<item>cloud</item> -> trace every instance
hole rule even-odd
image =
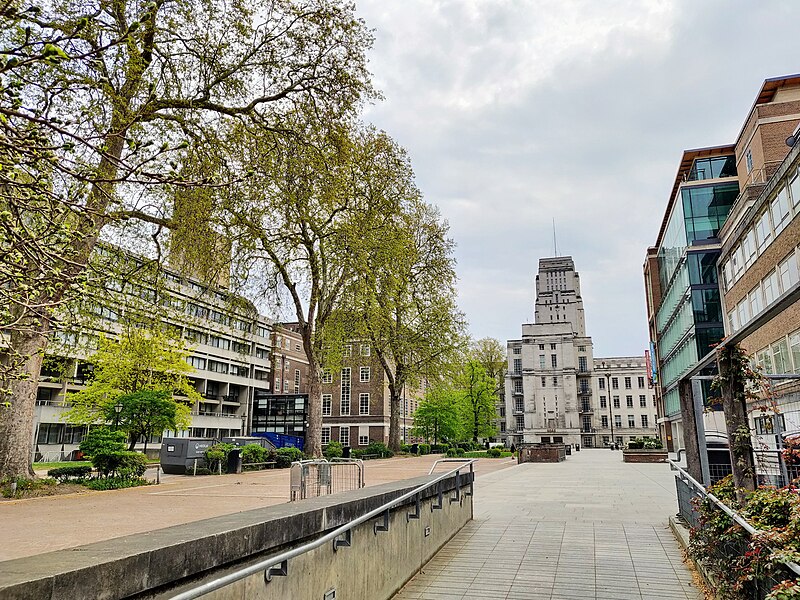
[[[409,149],[420,187],[428,200],[440,206],[457,243],[460,301],[476,337],[518,338],[521,323],[532,320],[535,272],[540,257],[553,255],[552,223],[555,218],[560,254],[571,254],[581,275],[589,335],[593,335],[598,356],[641,354],[647,342],[642,271],[646,248],[654,243],[683,149],[733,142],[763,78],[797,71],[795,41],[800,5],[770,1],[758,3],[736,2],[545,0],[361,0],[357,10],[377,32],[370,65],[387,100],[368,109],[366,117]],[[764,29],[771,33],[749,44]]]

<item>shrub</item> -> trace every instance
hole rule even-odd
[[[361,459],[366,453],[365,450],[361,449],[355,449],[351,451],[351,458]]]
[[[405,443],[401,443],[400,451],[404,453],[408,453],[411,451],[411,447],[410,445]]]
[[[227,463],[228,454],[236,447],[232,444],[224,443],[218,443],[208,448],[204,453],[207,466],[213,472],[219,472],[220,466],[224,467]]]
[[[119,452],[125,451],[125,447],[126,436],[124,432],[115,430],[105,427],[97,427],[90,430],[80,443],[79,448],[82,453],[90,458],[96,454],[100,453]]]
[[[489,449],[487,453],[489,457],[495,458],[499,458],[502,456],[502,452],[500,448],[496,447],[494,447]]]
[[[661,441],[655,438],[644,437],[646,438],[642,438],[643,448],[646,449],[662,449],[663,445]]]
[[[427,455],[431,453],[431,445],[423,443],[422,443],[418,445],[418,451],[419,455]]]
[[[343,456],[343,447],[341,443],[337,441],[331,441],[326,447],[324,451],[325,458],[338,458]]]
[[[86,481],[84,485],[90,489],[102,491],[107,490],[118,489],[150,485],[150,482],[140,478],[110,477],[105,478],[97,478]]]
[[[430,453],[437,454],[446,452],[449,446],[446,444],[440,444],[436,445],[432,445],[430,448]]]
[[[35,495],[40,490],[52,487],[58,483],[53,479],[30,479],[22,477],[12,478],[11,477],[0,479],[0,491],[3,497],[10,498],[21,498],[30,495]],[[16,484],[16,490],[12,491],[13,484]]]
[[[48,476],[53,478],[62,483],[66,482],[72,479],[78,480],[82,480],[90,476],[92,471],[92,467],[84,465],[74,466],[56,468],[48,470]]]
[[[267,462],[269,454],[269,451],[258,444],[249,444],[241,447],[241,458],[243,464],[258,463]]]
[[[290,467],[292,462],[298,461],[303,459],[303,452],[297,448],[289,447],[281,448],[276,451],[276,468],[286,468]]]
[[[638,439],[633,440],[629,441],[627,445],[628,449],[641,449],[643,448],[643,444],[642,440]]]
[[[382,442],[372,442],[364,449],[366,454],[375,454],[382,458],[389,458],[394,455],[392,451]]]
[[[145,455],[139,452],[123,451],[107,452],[95,454],[92,458],[92,463],[101,475],[105,478],[110,476],[125,479],[134,479],[141,478],[147,468],[147,459]]]

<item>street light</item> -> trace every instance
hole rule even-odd
[[[611,436],[610,442],[612,451],[614,448],[615,441],[614,436],[614,427],[612,407],[611,386],[610,380],[611,376],[609,370],[604,373],[607,382],[606,389],[609,413],[609,421]],[[606,369],[606,364],[604,361],[600,364],[605,371]]]
[[[115,421],[114,425],[115,431],[118,427],[118,425],[121,412],[123,410],[123,406],[121,402],[121,401],[118,400],[114,406],[115,416]]]

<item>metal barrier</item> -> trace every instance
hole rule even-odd
[[[364,477],[363,462],[358,459],[334,458],[330,461],[323,459],[302,460],[292,463],[290,471],[290,501],[332,494],[362,488],[365,484]]]
[[[746,519],[711,493],[700,483],[674,461],[668,459],[671,469],[676,471],[676,486],[679,514],[694,530],[702,527],[698,513],[692,501],[696,498],[702,500],[708,500],[725,513],[751,537],[763,533],[751,525]],[[787,570],[787,577],[781,577],[777,575],[765,575],[761,578],[747,582],[746,597],[763,600],[773,587],[784,579],[791,578],[790,570],[796,578],[800,573],[800,566],[793,562],[786,562],[785,566]],[[718,550],[720,557],[742,555],[748,550],[746,542],[737,545],[732,542],[720,543]]]
[[[347,523],[311,542],[263,560],[187,591],[173,596],[170,600],[191,600],[227,586],[252,575],[263,572],[266,584],[270,582],[274,576],[288,576],[288,561],[330,542],[333,551],[352,546],[351,530],[365,522],[376,517],[382,517],[375,522],[373,528],[375,535],[389,530],[389,513],[395,507],[410,498],[415,498],[415,512],[406,513],[406,522],[420,518],[421,506],[421,494],[455,473],[456,485],[449,499],[450,503],[462,501],[460,471],[469,465],[470,473],[473,473],[473,464],[477,459],[456,459],[464,462],[458,469],[453,469],[381,506]],[[436,503],[431,505],[431,511],[444,508],[444,493],[439,489]],[[469,491],[462,494],[470,497],[473,492],[472,476]],[[444,459],[434,462],[431,472],[439,462],[451,461],[454,459]],[[320,462],[322,461],[300,461],[300,463]]]

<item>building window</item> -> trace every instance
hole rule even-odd
[[[556,387],[558,386],[558,377],[554,377],[552,378],[553,384],[553,386]]]
[[[514,394],[522,394],[523,392],[523,383],[521,379],[517,379],[515,380],[514,381]]]
[[[584,356],[579,356],[578,359],[579,372],[586,372],[588,371],[587,362],[587,358]]]
[[[343,426],[339,428],[339,442],[344,446],[349,446],[350,442],[350,430],[349,426]]]
[[[539,357],[539,367],[540,369],[544,369],[545,367],[545,355],[540,354]]]
[[[557,355],[555,354],[551,354],[551,367],[553,368],[557,368]]]
[[[643,389],[645,386],[645,378],[640,376],[640,377],[637,378],[637,381],[639,389]]]
[[[321,444],[324,446],[329,444],[331,440],[331,427],[322,427],[321,432]]]
[[[300,370],[296,369],[295,371],[294,386],[294,391],[295,393],[299,393],[300,389],[300,384],[301,374]]]
[[[628,415],[628,427],[631,428],[635,427],[635,416],[633,415]]]
[[[633,396],[631,395],[626,395],[626,405],[628,408],[632,408],[633,406]]]
[[[617,428],[621,428],[622,426],[622,422],[621,415],[614,415],[614,424]]]
[[[513,359],[513,369],[514,373],[519,374],[522,372],[522,362],[520,358],[517,358]]]
[[[612,378],[611,379],[612,389],[617,390],[615,389],[619,389],[618,377],[614,377]]]
[[[513,354],[517,355],[521,354],[521,348],[519,347],[514,347],[512,351],[513,353]]]
[[[770,211],[766,211],[761,214],[758,220],[755,227],[757,239],[758,250],[760,254],[768,247],[772,240],[772,227],[770,221]]]
[[[787,291],[798,282],[798,271],[797,262],[795,258],[794,252],[791,252],[787,258],[786,258],[779,264],[777,269],[783,293]]]
[[[322,394],[322,416],[331,416],[332,398],[332,394]]]
[[[283,389],[284,393],[288,393],[290,384],[289,380],[284,380],[284,385]]]
[[[206,360],[202,358],[198,357],[190,356],[187,362],[193,367],[197,369],[204,370],[206,365]]]
[[[641,424],[642,428],[647,428],[649,427],[648,422],[648,416],[646,415],[641,415]]]
[[[600,407],[602,408],[606,408],[607,406],[607,401],[606,396],[600,396]]]
[[[752,172],[753,168],[753,161],[752,156],[751,149],[748,148],[745,154],[746,168],[748,174]]]
[[[546,387],[546,382],[547,378],[544,376],[542,376],[541,379],[541,387]]]
[[[368,357],[371,355],[371,348],[369,344],[361,344],[360,349],[361,356]]]
[[[360,366],[360,382],[368,382],[370,381],[370,377],[371,371],[370,367],[366,367],[362,366],[361,368]]]
[[[501,434],[506,432],[506,424],[504,421],[500,421],[499,426]]]
[[[612,400],[613,408],[620,408],[620,397],[616,395],[612,397]]]
[[[367,434],[361,434],[360,432],[359,437],[359,445],[364,446],[368,445],[369,443],[369,435]]]
[[[359,415],[369,415],[370,401],[370,393],[361,393],[359,396]]]
[[[599,378],[598,381],[600,391],[605,389],[605,383],[606,383],[604,378]]]
[[[515,412],[521,413],[524,412],[524,399],[522,398],[516,398],[515,401]]]
[[[545,348],[544,344],[539,344],[538,346],[539,350],[544,350]]]
[[[550,345],[550,349],[553,350],[557,349],[556,348],[556,344],[552,343]]]
[[[228,363],[224,363],[217,361],[212,360],[208,360],[207,365],[207,370],[218,373],[227,374],[229,370],[229,366]]]
[[[516,431],[519,432],[523,432],[524,430],[524,416],[520,415],[519,415],[515,417],[516,423]]]
[[[343,357],[347,358],[352,356],[352,345],[348,344],[345,344],[342,349],[342,353]]]
[[[786,188],[781,188],[771,204],[771,210],[775,233],[776,236],[783,230],[789,221],[790,211],[789,203],[787,195]]]
[[[586,347],[582,345],[577,347],[579,352],[584,352],[586,351]]]
[[[608,428],[609,425],[608,416],[604,415],[602,416],[601,417],[601,426],[604,428]]]
[[[340,415],[345,416],[350,416],[351,385],[351,370],[348,366],[342,369],[341,376],[341,388],[340,411]]]
[[[645,395],[639,395],[639,403],[640,407],[646,408],[647,404],[646,397]]]
[[[328,369],[323,369],[322,376],[322,383],[330,384],[333,381],[332,376],[332,372]]]
[[[630,389],[632,388],[632,384],[631,377],[625,377],[624,380],[625,389]]]

